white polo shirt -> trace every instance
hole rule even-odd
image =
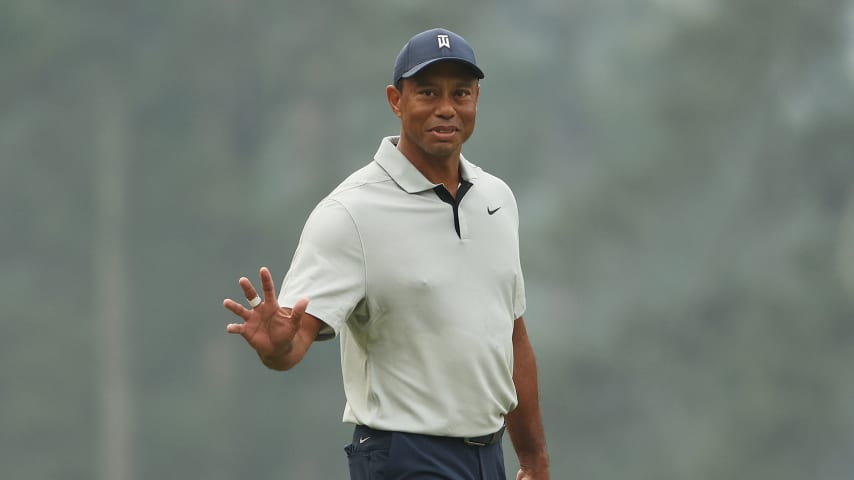
[[[292,306],[299,297],[310,297],[307,312],[326,323],[320,339],[340,334],[342,371],[347,402],[342,420],[378,429],[458,437],[489,434],[501,428],[504,416],[518,403],[512,378],[513,360],[512,334],[514,321],[525,311],[525,294],[519,254],[517,205],[510,188],[503,182],[461,157],[462,184],[457,195],[458,207],[445,191],[443,200],[434,188],[445,189],[427,180],[396,148],[397,137],[384,137],[373,161],[350,176],[318,205],[308,219],[278,299],[281,305]]]

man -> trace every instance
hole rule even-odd
[[[285,371],[300,362],[314,341],[340,335],[342,369],[346,399],[344,421],[356,424],[351,444],[346,447],[352,479],[505,479],[501,442],[505,423],[521,465],[516,479],[541,480],[550,476],[538,396],[536,364],[522,316],[526,302],[519,258],[517,205],[507,184],[467,161],[461,154],[462,145],[474,131],[480,80],[484,76],[467,41],[446,29],[432,29],[411,38],[395,60],[393,83],[385,88],[389,105],[401,122],[400,136],[384,138],[373,161],[349,177],[318,205],[308,219],[278,299],[270,271],[260,269],[263,301],[247,278],[238,280],[252,309],[227,298],[223,305],[244,321],[228,325],[227,332],[242,335],[269,368]]]

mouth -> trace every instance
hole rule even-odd
[[[439,139],[450,139],[454,137],[458,131],[459,131],[457,127],[451,126],[437,126],[429,129],[433,136]]]

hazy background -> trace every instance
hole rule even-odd
[[[0,5],[0,172],[2,332],[0,336],[0,467],[3,479],[344,479],[347,471],[343,447],[352,429],[340,422],[343,404],[337,341],[316,345],[301,366],[285,374],[266,370],[240,338],[224,334],[232,315],[220,306],[224,297],[241,298],[236,279],[268,264],[278,282],[287,269],[304,220],[313,206],[345,176],[371,160],[381,137],[399,129],[383,95],[397,53],[411,34],[445,25],[470,40],[484,70],[477,131],[464,150],[469,159],[507,180],[518,196],[529,309],[525,315],[538,358],[553,479],[851,480],[854,472],[854,0],[661,0],[401,1],[1,0]],[[508,446],[508,473],[515,474],[515,459]]]

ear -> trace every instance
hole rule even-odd
[[[390,106],[394,114],[399,117],[401,116],[400,105],[402,94],[396,87],[392,85],[388,85],[386,88],[387,99]]]

